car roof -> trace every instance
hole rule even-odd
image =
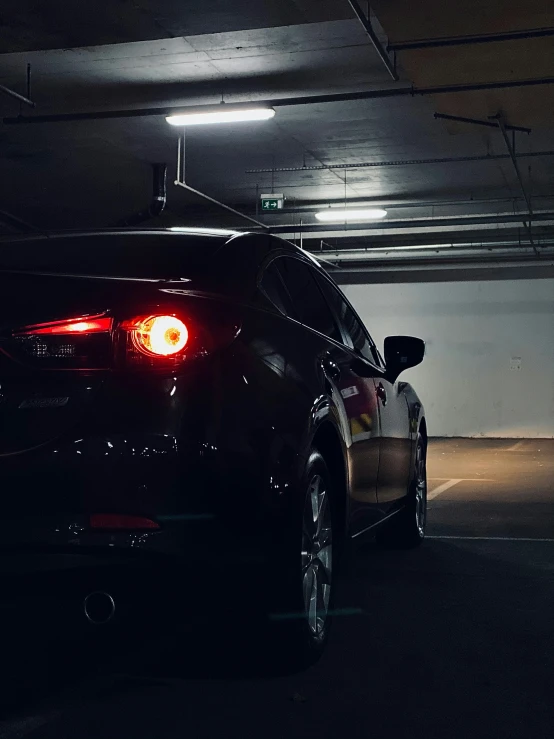
[[[116,242],[118,247],[135,246],[128,240],[135,239],[144,246],[144,240],[153,239],[169,244],[174,241],[192,249],[197,255],[196,263],[210,264],[214,272],[222,270],[228,280],[243,284],[252,283],[265,260],[272,254],[287,254],[307,259],[315,268],[322,269],[314,257],[291,242],[264,232],[242,232],[214,227],[183,226],[164,229],[156,228],[130,228],[78,230],[20,234],[0,238],[0,269],[14,267],[10,262],[24,259],[25,252],[9,250],[9,245],[24,244],[32,249],[31,254],[40,254],[41,261],[49,262],[47,244],[59,246],[66,259],[71,261],[73,241],[78,246],[90,240],[100,240],[105,247]],[[94,253],[87,250],[83,255],[89,262]],[[1,254],[7,246],[8,251]],[[3,264],[2,255],[7,262]]]
[[[30,233],[3,235],[0,239],[0,243],[43,240],[76,239],[94,237],[114,237],[134,235],[139,236],[161,236],[186,238],[187,237],[204,237],[225,242],[230,238],[241,233],[237,231],[205,227],[174,227],[165,229],[156,228],[142,229],[135,228],[87,229],[77,229],[58,231],[35,231]]]

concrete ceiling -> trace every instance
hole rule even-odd
[[[0,53],[95,46],[150,40],[286,26],[342,19],[351,17],[348,6],[334,0],[266,0],[256,3],[246,0],[210,0],[201,6],[194,0],[97,0],[93,3],[75,2],[71,0],[50,0],[46,3],[36,0],[3,0],[2,13],[2,38],[0,42]]]
[[[189,0],[109,0],[87,4],[67,1],[5,0],[1,12],[0,83],[24,94],[26,65],[31,63],[34,112],[0,95],[2,117],[115,110],[292,97],[380,89],[508,81],[554,77],[554,37],[398,52],[399,83],[392,81],[346,0],[277,0],[256,4],[242,0],[211,0],[201,6]],[[257,191],[275,190],[287,195],[286,211],[265,221],[282,227],[314,224],[314,208],[345,201],[389,203],[389,220],[498,214],[498,222],[480,229],[489,240],[491,230],[516,239],[526,235],[519,223],[502,223],[502,214],[525,209],[514,169],[509,158],[424,164],[390,164],[398,161],[474,157],[507,154],[500,130],[434,119],[434,112],[483,119],[502,111],[508,124],[532,128],[532,134],[516,133],[515,142],[519,154],[554,150],[554,85],[279,107],[272,122],[187,130],[186,173],[188,183],[254,216]],[[170,184],[175,177],[177,132],[161,116],[0,126],[0,208],[43,228],[111,225],[147,204],[151,193],[151,162],[168,162]],[[371,6],[390,41],[554,27],[554,6],[546,0],[525,3],[421,0],[416,10],[408,0],[377,1]],[[463,229],[479,240],[479,226],[438,226],[384,231],[332,229],[311,236],[348,247],[375,244],[379,238],[421,240],[422,231],[431,239]],[[238,227],[240,221],[169,184],[167,211],[152,226],[204,221]],[[520,171],[536,212],[554,212],[554,156],[519,158]],[[549,220],[536,225],[538,236],[550,238]],[[389,165],[347,169],[358,162]]]
[[[419,12],[413,13],[414,4],[408,0],[377,0],[373,5],[386,29],[391,44],[410,40],[495,34],[554,27],[554,4],[548,0],[530,0],[523,2],[508,0],[451,0],[447,3],[442,0],[424,0],[418,7]],[[554,76],[554,39],[550,36],[467,46],[462,45],[404,51],[398,53],[405,75],[417,86],[426,86],[483,81],[541,78]],[[455,115],[483,119],[502,110],[514,125],[552,129],[554,125],[554,107],[548,101],[553,95],[552,89],[515,88],[510,90],[477,92],[447,95],[434,98],[435,110]],[[450,131],[462,130],[454,127],[450,123]]]

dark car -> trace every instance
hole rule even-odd
[[[424,342],[407,336],[387,337],[383,359],[356,312],[323,268],[309,254],[274,236],[192,229],[181,231],[105,231],[16,238],[0,243],[0,472],[2,495],[0,542],[4,557],[23,554],[66,567],[68,560],[106,565],[92,585],[82,576],[84,610],[92,622],[108,621],[118,597],[110,588],[109,569],[127,565],[161,572],[178,564],[181,572],[244,584],[269,623],[295,652],[318,655],[328,636],[338,563],[352,539],[373,530],[384,545],[407,547],[419,546],[425,535],[427,430],[422,404],[408,383],[396,381],[402,371],[423,361]],[[184,575],[174,578],[173,587],[186,589]]]

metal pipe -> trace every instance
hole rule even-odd
[[[418,88],[407,87],[305,96],[248,101],[244,104],[272,107],[282,107],[343,102],[360,100],[390,98],[404,96],[408,97],[469,92],[484,90],[518,88],[554,84],[554,77],[546,77],[533,79],[480,83],[472,83]],[[8,125],[65,122],[169,115],[186,110],[186,106],[172,106],[129,110],[100,111],[81,113],[68,113],[34,116],[4,117],[3,122]]]
[[[151,202],[148,207],[120,221],[115,225],[122,227],[134,226],[161,215],[165,208],[167,200],[166,178],[167,170],[167,166],[164,162],[160,164],[153,164],[153,189]]]
[[[367,247],[369,237],[371,245],[377,247],[393,245],[398,246],[407,246],[424,243],[433,244],[449,244],[465,242],[480,242],[484,239],[491,242],[510,240],[528,241],[527,235],[518,221],[511,223],[500,223],[496,229],[496,224],[475,225],[446,229],[419,229],[416,222],[413,230],[403,229],[393,233],[386,229],[381,232],[359,232],[350,233],[345,236],[330,237],[326,240],[333,244],[328,248],[335,248],[338,244],[341,248],[352,248]],[[543,222],[537,225],[537,239],[554,238],[554,217],[552,221]],[[319,248],[321,234],[310,235],[305,233],[305,242],[309,242],[315,248]]]
[[[346,272],[367,269],[370,264],[373,269],[387,268],[392,270],[408,266],[421,268],[425,265],[478,263],[485,264],[499,260],[510,259],[518,261],[531,259],[535,262],[536,256],[530,247],[525,250],[507,249],[496,252],[488,250],[476,250],[472,252],[457,252],[450,254],[443,253],[437,254],[422,254],[410,257],[404,255],[391,258],[391,254],[377,259],[341,260],[332,257],[325,260],[319,259],[320,264],[325,267],[332,265],[339,266]],[[552,251],[549,256],[554,256]]]
[[[528,221],[522,220],[523,224],[528,231],[529,238],[537,254],[539,253],[534,243],[532,229],[532,218],[533,214],[531,202],[527,193],[517,162],[514,149],[507,133],[507,128],[501,113],[496,116],[492,117],[496,122],[501,132],[516,174],[520,187],[521,191],[526,203],[529,217]]]
[[[554,28],[542,28],[492,34],[484,34],[467,36],[449,37],[443,37],[428,39],[412,40],[395,43],[389,43],[386,50],[395,52],[407,50],[431,48],[488,43],[528,39],[550,36],[554,36]]]
[[[357,0],[347,0],[366,32],[371,42],[393,80],[398,82],[399,78],[394,65],[391,61],[385,48],[376,34],[371,24],[369,17],[369,3],[368,6],[368,16],[365,15]]]
[[[544,260],[540,260],[530,247],[519,249],[512,248],[495,251],[487,250],[463,253],[423,255],[412,257],[398,257],[391,261],[390,256],[379,260],[361,260],[348,263],[344,261],[330,259],[326,260],[319,260],[324,266],[333,265],[340,265],[345,272],[351,272],[376,269],[394,271],[400,268],[409,266],[421,269],[431,265],[462,264],[490,265],[495,263],[512,261],[517,264],[523,261],[529,261],[537,265],[545,264]],[[554,252],[550,249],[545,256],[551,260],[554,256]],[[550,266],[554,266],[551,261]]]
[[[490,127],[497,128],[497,124],[487,120],[488,121],[483,120],[440,113],[435,112],[433,118],[472,124]],[[531,133],[531,129],[522,127],[506,125],[506,130],[522,132],[529,134]]]
[[[0,84],[0,93],[3,93],[24,104],[34,108],[36,105],[33,101],[26,97],[16,92],[5,86]]]
[[[307,225],[303,226],[304,233],[314,233],[334,231],[369,231],[380,230],[384,231],[396,229],[440,227],[453,227],[467,225],[480,225],[519,222],[528,214],[520,213],[498,214],[480,216],[467,216],[439,218],[413,219],[367,223],[331,223]],[[298,227],[292,224],[268,227],[272,234],[293,233]],[[542,212],[533,215],[535,221],[554,221],[554,212]]]
[[[510,203],[514,205],[524,199],[520,196],[502,197],[482,199],[448,200],[403,202],[389,201],[360,196],[348,199],[349,204],[361,207],[365,205],[373,207],[382,207],[388,210],[429,208],[492,205],[502,203]],[[318,210],[322,210],[340,202],[336,200],[315,202],[301,201],[302,205],[287,206],[285,213],[312,213]],[[554,201],[554,196],[535,195],[534,200],[545,200]],[[237,208],[249,206],[236,204]]]
[[[39,229],[32,225],[16,217],[11,214],[4,211],[0,211],[0,222],[23,233],[34,233],[39,232]]]
[[[494,117],[501,132],[510,158],[512,162],[520,187],[522,194],[527,206],[530,215],[532,215],[532,208],[530,200],[523,182],[522,176],[518,166],[516,154],[514,150],[507,134],[508,127],[505,124],[501,115],[499,115]]]
[[[264,229],[270,229],[267,225],[260,222],[211,197],[178,180],[175,180],[174,184],[199,197],[217,206],[226,210],[243,219],[247,220]]]
[[[422,244],[410,246],[401,246],[371,247],[351,249],[345,249],[331,248],[325,252],[317,251],[321,261],[337,261],[356,262],[392,259],[417,258],[420,254],[424,255],[444,253],[448,254],[496,251],[510,250],[528,253],[532,250],[529,243],[512,239],[499,241],[464,242],[457,244],[444,243],[440,244]],[[540,243],[545,248],[554,246],[554,239],[549,239]]]
[[[165,208],[167,200],[167,188],[166,184],[167,168],[167,164],[153,164],[153,196],[150,208],[151,213],[151,217],[156,217],[160,215]]]
[[[181,182],[185,182],[185,131],[183,126],[183,129],[179,136],[178,140],[177,159],[177,181]]]
[[[183,132],[179,136],[178,140],[177,159],[177,178],[174,182],[174,184],[203,199],[243,219],[253,223],[257,226],[268,230],[268,226],[249,216],[217,200],[206,194],[201,192],[186,184],[185,179],[185,133],[183,128]]]
[[[377,235],[373,232],[341,235],[329,238],[326,244],[326,250],[342,250],[379,249],[414,249],[428,247],[438,248],[468,244],[499,244],[509,242],[521,244],[530,244],[527,233],[518,223],[514,224],[505,224],[501,227],[477,226],[457,230],[419,229],[416,233],[408,230],[399,231],[393,234],[387,231]],[[537,229],[536,240],[539,246],[554,241],[554,227],[541,224]],[[320,234],[305,234],[304,243],[307,249],[320,253]]]
[[[524,276],[535,277],[554,277],[554,258],[539,260],[533,253],[525,254],[503,254],[470,256],[463,258],[441,257],[402,262],[362,265],[341,265],[341,269],[332,275],[339,284],[361,284],[391,282],[439,282],[478,280],[516,279]],[[336,267],[334,263],[326,263],[325,268]]]
[[[251,174],[255,174],[275,172],[296,172],[341,169],[353,169],[377,167],[385,167],[414,165],[418,166],[430,164],[459,163],[477,161],[491,161],[511,158],[509,154],[488,154],[482,155],[420,159],[394,160],[371,162],[361,162],[346,164],[317,165],[305,167],[287,167],[252,169],[245,170],[245,173]],[[514,154],[517,158],[538,157],[554,156],[554,150],[531,152],[523,152]]]

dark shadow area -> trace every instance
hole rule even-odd
[[[232,592],[207,609],[205,600],[195,600],[185,619],[177,617],[180,599],[116,630],[74,636],[47,631],[35,650],[40,625],[29,611],[26,627],[11,633],[5,670],[13,700],[3,705],[3,716],[14,719],[28,714],[53,716],[31,735],[42,738],[124,736],[146,737],[160,731],[165,737],[321,737],[438,738],[497,737],[517,739],[550,737],[553,715],[551,696],[553,581],[548,544],[520,544],[520,556],[514,558],[511,544],[432,541],[413,552],[381,551],[370,542],[360,547],[351,573],[343,584],[340,605],[346,615],[336,616],[333,643],[320,662],[303,673],[274,675],[264,663],[262,645],[249,631],[242,609],[233,609]]]
[[[108,571],[90,568],[85,574],[79,571],[60,574],[38,573],[21,577],[3,579],[3,596],[0,603],[0,644],[5,682],[0,696],[0,723],[40,709],[51,701],[72,699],[92,680],[100,696],[106,692],[133,691],[137,686],[162,685],[173,679],[256,679],[287,672],[288,665],[279,661],[269,663],[260,649],[262,636],[253,630],[254,607],[248,594],[240,592],[233,582],[217,583],[213,574],[202,583],[184,573]],[[115,606],[114,618],[105,625],[91,625],[85,617],[84,600],[87,593],[105,591],[113,595]]]

